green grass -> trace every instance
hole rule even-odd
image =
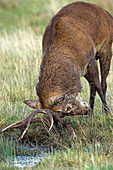
[[[23,100],[28,99],[37,99],[35,88],[35,85],[38,80],[39,68],[41,60],[42,50],[42,46],[41,46],[44,29],[51,18],[59,9],[70,2],[75,2],[70,0],[31,0],[6,0],[4,1],[0,0],[0,49],[0,129],[8,125],[24,118],[33,110],[23,104]],[[60,141],[57,139],[57,135],[54,135],[53,132],[48,136],[47,132],[43,130],[43,126],[31,125],[24,139],[24,143],[29,143],[29,145],[35,144],[38,146],[48,145],[54,154],[44,160],[32,169],[64,169],[62,168],[71,169],[85,169],[89,170],[96,169],[102,170],[109,169],[113,169],[113,117],[110,115],[106,115],[102,116],[101,111],[101,102],[98,94],[96,97],[95,109],[93,117],[88,117],[88,118],[80,116],[65,118],[73,127],[75,129],[76,135],[75,139],[70,141],[66,130],[59,124],[59,128],[60,132],[63,137]],[[1,162],[0,169],[10,169],[10,167],[2,162],[6,162],[9,157],[13,157],[16,155],[24,155],[24,150],[22,147],[18,152],[18,147],[19,143],[15,144],[15,140],[19,139],[20,133],[18,129],[6,132],[0,136],[0,160]],[[107,98],[108,104],[113,114],[113,59],[109,75],[107,80],[108,82]],[[103,1],[99,0],[88,0],[86,1],[96,3],[107,9],[113,16],[113,5],[112,0],[107,0]],[[89,93],[89,84],[82,78],[82,83],[83,87],[82,92],[82,99],[88,103]]]
[[[46,159],[36,166],[34,169],[53,169],[57,170],[58,169],[84,169],[88,170],[101,169],[101,170],[110,169],[112,170],[113,167],[112,162],[110,163],[107,158],[103,155],[101,155],[102,150],[101,152],[100,150],[101,148],[99,144],[97,142],[92,149],[92,145],[89,144],[86,148],[85,146],[83,151],[83,149],[76,149],[76,147],[74,147],[70,149],[68,148],[66,152],[63,152],[57,153],[54,155],[49,158],[51,159]]]

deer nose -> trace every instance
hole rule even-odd
[[[89,108],[89,105],[85,102],[83,102],[83,107],[85,107]]]

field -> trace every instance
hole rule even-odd
[[[0,129],[12,123],[24,119],[33,110],[24,105],[23,100],[28,99],[37,99],[35,88],[36,82],[38,82],[38,77],[42,54],[42,39],[45,28],[51,18],[60,8],[69,3],[75,1],[69,0],[29,0],[0,0]],[[113,116],[109,114],[107,115],[102,115],[101,108],[101,102],[99,96],[96,94],[96,100],[94,114],[92,117],[84,117],[80,116],[64,118],[71,124],[75,130],[76,135],[75,139],[71,141],[68,139],[67,132],[60,124],[59,127],[62,137],[59,142],[53,132],[48,135],[47,131],[43,131],[43,125],[41,126],[31,125],[21,144],[14,142],[19,138],[20,132],[18,129],[5,132],[6,133],[0,135],[0,169],[13,169],[6,164],[2,164],[10,157],[12,158],[17,155],[25,154],[24,148],[18,149],[18,145],[22,146],[28,144],[31,146],[42,146],[46,145],[50,149],[52,154],[49,158],[46,157],[42,162],[36,165],[33,169],[82,169],[91,170],[95,169],[102,170],[106,169],[111,170],[113,169]],[[108,84],[107,95],[107,101],[112,113],[113,113],[113,59],[112,61],[109,75],[107,79]],[[95,3],[103,7],[113,15],[113,4],[112,0],[88,0],[84,2],[90,2]],[[88,103],[89,97],[89,86],[83,77],[82,82],[83,89],[81,94],[84,101]]]

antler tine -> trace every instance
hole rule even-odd
[[[52,113],[54,113],[52,111],[48,109],[44,109],[42,112],[42,113],[47,114],[48,114],[48,115],[50,119],[50,126],[49,131],[52,129],[54,121],[53,122],[53,117]],[[41,108],[40,110],[42,110]]]
[[[24,127],[24,120],[20,121],[19,121],[12,124],[2,129],[0,132],[3,132],[9,129],[19,127],[23,125]]]

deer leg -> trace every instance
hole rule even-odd
[[[89,82],[90,88],[90,95],[89,104],[91,108],[91,109],[93,113],[94,107],[94,102],[96,94],[96,91],[93,80],[91,76],[89,70],[88,72],[85,76],[86,80]]]
[[[106,94],[107,86],[106,79],[108,75],[110,68],[111,61],[112,55],[111,45],[110,43],[106,50],[103,50],[106,52],[103,52],[100,56],[100,61],[99,59],[100,63],[101,77],[101,84],[104,97],[104,100],[106,100]],[[102,103],[102,113],[104,113],[104,106]]]
[[[107,112],[105,113],[110,112],[109,106],[108,108],[105,98],[104,99],[104,95],[103,92],[99,78],[98,68],[97,63],[95,59],[93,59],[89,65],[88,68],[88,70],[92,78],[95,88],[99,95],[103,103],[105,111]]]

